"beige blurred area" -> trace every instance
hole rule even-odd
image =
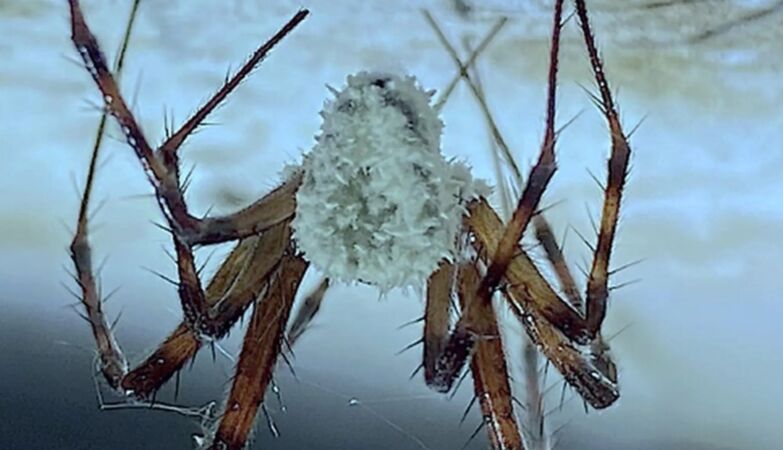
[[[592,0],[593,26],[627,130],[642,122],[630,139],[634,152],[614,260],[616,267],[639,259],[643,262],[617,274],[616,284],[640,280],[614,292],[606,327],[620,370],[622,399],[609,410],[584,415],[577,399],[549,417],[552,430],[566,422],[562,448],[773,450],[783,439],[778,423],[783,414],[783,362],[781,264],[783,257],[783,144],[783,2],[776,0]],[[414,74],[426,88],[443,89],[457,70],[418,10],[428,7],[460,51],[476,43],[502,14],[511,18],[477,63],[489,105],[514,152],[525,168],[534,160],[542,132],[551,2],[538,0],[380,1],[143,1],[121,85],[152,142],[163,138],[163,109],[179,123],[213,92],[225,76],[303,4],[313,13],[257,70],[184,149],[185,168],[196,167],[188,199],[196,212],[226,212],[245,205],[275,185],[285,164],[295,163],[312,144],[329,84],[339,88],[347,75],[362,70],[391,70]],[[0,294],[0,302],[71,325],[75,341],[90,346],[88,333],[63,305],[70,301],[60,282],[67,282],[67,247],[98,117],[96,90],[70,47],[66,3],[46,0],[0,0],[0,251],[0,281],[13,296]],[[161,247],[169,245],[168,237],[149,223],[160,218],[137,160],[116,138],[107,143],[96,190],[104,205],[96,215],[94,242],[98,256],[111,255],[102,278],[108,287],[123,285],[111,307],[124,310],[120,335],[139,337],[144,344],[135,354],[153,347],[179,317],[175,291],[138,267],[175,273]],[[395,358],[394,353],[418,337],[419,328],[396,328],[421,313],[422,303],[417,294],[396,292],[380,302],[373,288],[341,286],[332,291],[311,335],[303,337],[296,361],[309,373],[327,372],[344,383],[334,388],[350,394],[354,380],[378,380],[384,391],[429,396],[420,379],[407,380],[417,361],[416,350]],[[609,139],[602,118],[585,92],[594,86],[575,17],[564,28],[558,123],[577,119],[563,131],[558,148],[560,166],[544,202],[556,205],[548,214],[559,234],[571,226],[591,239],[590,217],[598,218],[602,195],[587,171],[603,179]],[[470,161],[477,175],[496,182],[484,120],[470,91],[460,84],[444,109],[444,153]],[[116,54],[129,1],[84,1],[86,16],[109,55]],[[564,249],[575,273],[590,259],[589,251],[571,231]],[[428,429],[451,430],[457,423],[428,418],[425,425],[403,427],[435,449],[443,447],[427,438]],[[348,436],[346,448],[370,448]],[[448,405],[458,419],[465,402]],[[230,352],[237,349],[237,334],[226,345]],[[506,345],[519,345],[518,329]],[[559,391],[546,398],[556,408]],[[89,360],[84,361],[85,383],[89,382]],[[224,380],[214,377],[216,397]]]

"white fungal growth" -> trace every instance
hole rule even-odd
[[[467,201],[488,191],[485,183],[473,180],[467,166],[458,162],[446,161],[440,151],[440,138],[443,124],[430,104],[432,94],[418,87],[414,77],[362,72],[348,77],[347,87],[340,91],[333,91],[335,99],[326,102],[322,113],[323,123],[314,147],[303,159],[304,178],[297,195],[297,209],[293,225],[295,239],[308,260],[330,277],[347,282],[360,281],[378,286],[382,291],[401,286],[419,286],[435,269],[442,258],[453,259],[456,253],[456,243]]]

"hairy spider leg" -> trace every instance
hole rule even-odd
[[[200,334],[208,334],[209,330],[201,327],[203,318],[209,316],[209,307],[196,269],[193,247],[199,244],[223,242],[259,233],[293,216],[295,202],[294,193],[300,180],[295,176],[251,206],[229,216],[198,219],[188,212],[179,175],[178,160],[176,151],[214,108],[218,106],[263,59],[269,51],[299,24],[308,14],[308,10],[301,10],[276,34],[258,49],[234,76],[227,80],[214,96],[157,150],[153,150],[121,94],[117,83],[107,66],[105,58],[94,35],[89,29],[77,0],[70,0],[72,40],[86,67],[102,94],[107,112],[115,117],[129,146],[133,149],[140,161],[154,190],[159,205],[168,223],[173,239],[177,258],[178,274],[178,292],[188,326]]]
[[[253,236],[240,240],[212,278],[206,290],[206,299],[210,307],[209,314],[202,328],[209,328],[213,340],[225,336],[267,285],[269,278],[277,266],[290,238],[289,221],[275,226],[261,236]],[[175,330],[159,347],[124,378],[121,384],[123,390],[142,398],[148,398],[189,361],[202,346],[204,339],[189,327],[184,319]]]
[[[217,450],[240,450],[244,449],[273,373],[281,349],[285,334],[285,329],[299,285],[309,264],[300,256],[296,255],[292,244],[281,261],[263,298],[256,303],[251,321],[245,336],[230,393],[217,429],[211,443],[207,448]]]
[[[477,335],[482,335],[483,331],[472,320],[471,308],[481,308],[483,304],[491,303],[491,299],[496,287],[505,273],[514,254],[523,230],[535,211],[548,182],[555,170],[554,149],[555,139],[554,124],[557,66],[557,59],[562,18],[562,0],[555,4],[551,59],[548,86],[546,131],[538,162],[533,167],[527,184],[509,224],[506,228],[499,244],[496,245],[490,265],[478,286],[474,301],[467,304],[466,310],[460,318],[446,342],[438,358],[439,362],[434,365],[436,373],[427,380],[431,387],[443,392],[449,391],[465,364],[475,344]]]
[[[585,0],[575,0],[576,11],[600,97],[595,99],[607,122],[611,140],[611,153],[607,165],[607,181],[605,185],[604,201],[598,237],[587,287],[586,300],[587,331],[593,336],[597,334],[605,317],[608,297],[609,262],[615,237],[623,191],[628,172],[631,150],[620,121],[610,89],[604,73],[603,64],[597,50],[593,33],[591,29]]]
[[[492,448],[499,450],[523,450],[524,445],[513,407],[513,398],[503,342],[492,302],[481,302],[474,298],[481,279],[479,271],[474,263],[460,265],[458,285],[461,306],[465,314],[471,314],[470,322],[483,333],[475,344],[475,349],[470,362],[470,369],[473,377],[474,394],[479,401],[484,425],[487,429]]]
[[[547,105],[547,125],[539,159],[533,168],[511,221],[505,227],[485,200],[474,201],[467,218],[468,228],[476,238],[475,247],[490,266],[477,291],[477,297],[486,303],[502,281],[506,281],[501,290],[533,341],[539,345],[542,351],[586,401],[596,408],[603,408],[613,403],[620,396],[616,383],[616,369],[608,353],[608,347],[600,336],[600,326],[605,315],[608,258],[614,236],[629,152],[626,138],[622,132],[589,26],[584,2],[577,2],[577,10],[594,72],[602,96],[600,100],[612,133],[612,145],[601,230],[594,260],[593,275],[588,285],[585,313],[580,312],[581,298],[575,292],[573,281],[551,236],[540,222],[538,228],[538,239],[550,249],[545,249],[569,300],[562,300],[518,243],[526,226],[534,215],[542,194],[556,168],[554,156],[555,131],[554,124],[557,54],[562,13],[562,1],[555,4],[555,22],[553,34]],[[476,340],[471,334],[475,334],[463,313],[445,346],[440,358],[444,371],[429,379],[437,390],[448,391],[464,365]]]

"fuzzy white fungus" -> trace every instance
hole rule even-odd
[[[419,286],[435,270],[440,259],[455,259],[456,243],[467,200],[487,193],[488,187],[482,182],[473,180],[467,166],[458,162],[446,161],[440,151],[440,138],[443,124],[430,104],[431,92],[426,92],[417,86],[415,78],[381,73],[362,72],[348,77],[347,86],[326,103],[322,112],[323,122],[314,147],[303,159],[304,178],[297,195],[297,208],[293,225],[295,239],[308,260],[330,277],[347,282],[359,281],[378,286],[383,291],[396,287]]]

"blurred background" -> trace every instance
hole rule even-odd
[[[783,305],[780,286],[783,219],[783,148],[778,137],[783,123],[783,2],[776,0],[589,1],[608,75],[628,130],[645,119],[632,137],[633,159],[613,265],[644,260],[618,275],[616,283],[636,282],[614,292],[604,329],[620,368],[621,400],[608,410],[586,414],[572,392],[560,408],[558,377],[551,370],[546,378],[547,428],[561,449],[775,449],[783,439],[779,423],[783,410],[783,339],[779,331]],[[121,84],[151,142],[163,139],[164,111],[179,124],[219,86],[225,76],[304,4],[313,14],[276,49],[184,149],[185,169],[196,166],[188,198],[194,212],[230,212],[261,196],[280,181],[279,172],[312,146],[328,84],[341,88],[347,75],[364,69],[412,73],[427,89],[442,89],[457,70],[418,9],[427,6],[458,50],[481,39],[501,15],[511,18],[477,62],[488,104],[518,160],[527,168],[536,156],[542,134],[551,2],[534,0],[360,2],[231,0],[227,2],[142,0]],[[0,449],[154,449],[191,448],[191,436],[201,432],[199,419],[171,412],[130,409],[100,411],[93,378],[93,343],[87,326],[68,305],[73,301],[63,284],[74,289],[67,253],[98,119],[99,94],[70,44],[67,4],[51,0],[0,0],[0,271]],[[379,301],[377,289],[364,286],[337,286],[330,290],[314,325],[297,344],[293,375],[283,365],[276,375],[282,400],[269,397],[267,408],[281,437],[275,438],[263,415],[258,422],[254,449],[481,449],[489,446],[484,430],[469,439],[482,420],[476,408],[459,424],[472,393],[467,382],[452,400],[428,391],[420,375],[408,380],[420,358],[420,349],[396,353],[421,335],[420,325],[398,327],[422,314],[421,294],[395,291]],[[120,288],[106,307],[111,319],[122,313],[115,332],[132,363],[142,360],[180,320],[176,290],[148,270],[175,276],[175,268],[164,252],[171,238],[150,223],[161,218],[134,153],[116,139],[107,140],[98,174],[92,238],[97,262],[107,258],[100,278],[105,292]],[[574,19],[564,29],[558,115],[560,124],[579,116],[563,133],[559,145],[560,168],[545,199],[558,235],[569,225],[589,237],[602,197],[588,171],[603,179],[609,142],[604,121],[582,88],[594,85]],[[476,175],[495,182],[489,135],[475,97],[460,83],[444,109],[443,153],[469,161]],[[198,407],[224,397],[242,334],[236,330],[213,361],[207,350],[184,373],[177,405]],[[131,1],[84,1],[85,16],[111,59],[117,53]],[[572,234],[564,247],[573,270],[590,259],[589,250]],[[502,312],[509,347],[521,347],[522,337],[510,314]],[[158,401],[174,405],[172,385],[158,394]],[[212,259],[211,268],[229,249],[221,246]],[[319,274],[309,273],[304,287],[316,285]],[[521,361],[512,359],[512,369],[519,374]],[[108,135],[119,136],[113,123]]]

